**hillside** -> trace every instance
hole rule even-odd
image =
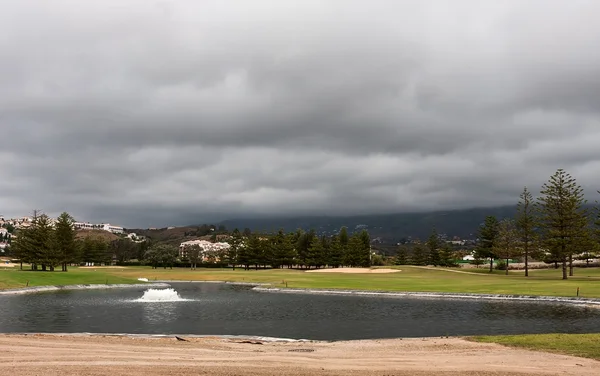
[[[498,207],[416,213],[403,213],[379,215],[370,215],[339,217],[325,217],[325,216],[285,218],[239,219],[226,220],[220,223],[230,230],[236,228],[240,229],[249,228],[253,231],[260,231],[271,232],[282,228],[286,231],[293,231],[298,228],[307,229],[314,229],[318,232],[328,234],[337,231],[340,227],[345,226],[351,231],[358,228],[366,227],[369,231],[372,238],[381,237],[387,242],[399,241],[400,239],[410,237],[423,239],[429,235],[434,226],[439,233],[444,233],[451,237],[456,236],[463,238],[474,238],[480,225],[488,215],[494,215],[500,219],[514,216],[516,210],[515,206]]]
[[[92,236],[101,238],[108,242],[110,242],[119,239],[119,236],[110,232],[102,230],[93,230],[81,229],[76,231],[76,239],[83,239],[87,237],[88,236]]]

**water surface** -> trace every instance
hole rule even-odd
[[[545,302],[463,300],[404,297],[352,296],[257,292],[246,286],[206,283],[172,283],[181,300],[149,302],[142,299],[147,288],[65,291],[7,296],[0,296],[0,332],[99,333],[230,335],[240,335],[323,340],[344,340],[381,338],[538,333],[575,333],[600,332],[600,308]]]

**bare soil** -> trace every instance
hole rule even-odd
[[[329,268],[325,269],[321,269],[309,270],[305,272],[312,273],[340,273],[363,274],[370,274],[391,273],[399,272],[402,270],[396,269],[391,269],[377,268],[373,269],[369,268]]]
[[[336,342],[246,343],[241,339],[191,338],[186,342],[170,338],[136,338],[111,336],[61,335],[0,335],[0,374],[15,376],[51,375],[82,376],[108,375],[112,376],[203,375],[285,375],[289,376],[304,375],[390,375],[497,376],[528,376],[559,375],[598,376],[600,362],[576,357],[514,349],[492,344],[473,343],[458,338],[440,339],[403,339]]]

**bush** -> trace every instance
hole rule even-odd
[[[506,262],[503,260],[498,260],[495,265],[495,269],[498,270],[506,270],[507,266]]]

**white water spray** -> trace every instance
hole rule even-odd
[[[181,298],[179,294],[172,288],[165,289],[149,289],[145,291],[142,297],[135,301],[142,302],[166,302],[187,301],[187,299]]]

